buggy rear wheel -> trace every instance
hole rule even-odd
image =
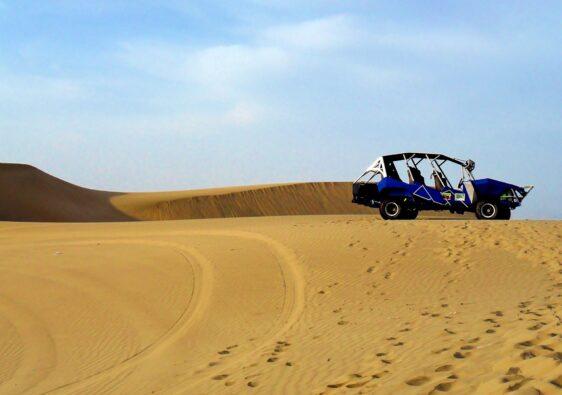
[[[496,218],[496,219],[501,220],[509,220],[511,217],[511,209],[508,207],[500,207],[499,210],[498,215]]]
[[[398,201],[394,200],[386,200],[381,203],[379,210],[381,217],[386,220],[390,220],[401,219],[404,208]]]
[[[500,210],[498,206],[495,202],[487,201],[481,201],[477,203],[475,212],[477,219],[491,220],[496,219],[500,213]]]

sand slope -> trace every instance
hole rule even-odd
[[[59,179],[28,165],[0,163],[0,220],[19,221],[59,221],[63,222],[98,221],[120,221],[130,219],[111,204],[110,200],[115,193],[91,190],[79,187]]]
[[[125,193],[98,191],[84,188],[66,182],[41,171],[31,166],[14,164],[0,164],[0,220],[17,221],[78,222],[96,222],[142,220],[163,220],[205,218],[315,214],[356,214],[375,213],[371,209],[351,203],[351,184],[346,182],[323,182],[263,185],[168,192],[140,193]]]
[[[559,222],[520,222],[432,221],[394,222],[374,221],[372,216],[277,217],[131,223],[80,224],[0,224],[0,394],[78,393],[253,394],[322,393],[416,394],[439,393],[556,393],[562,384],[561,231]]]
[[[111,198],[112,204],[131,217],[143,220],[162,220],[243,217],[291,215],[346,214],[355,214],[376,213],[373,209],[351,203],[351,183],[343,182],[312,182],[308,183],[278,184],[209,189],[186,191],[125,194]]]

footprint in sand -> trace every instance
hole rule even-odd
[[[358,388],[363,386],[369,382],[368,380],[366,381],[362,381],[354,383],[347,384],[346,387],[349,388]]]
[[[534,341],[530,340],[528,341],[523,341],[516,344],[517,349],[518,348],[522,348],[531,347],[535,344]]]
[[[519,367],[510,367],[506,373],[505,377],[501,381],[505,383],[519,379],[523,379],[525,377],[521,375],[522,371]]]
[[[446,392],[447,392],[452,388],[453,384],[452,382],[444,382],[435,386],[434,389],[435,391]]]
[[[533,331],[539,330],[539,329],[543,327],[542,326],[546,325],[545,324],[541,322],[539,323],[538,323],[526,329]]]
[[[379,373],[372,374],[371,377],[373,379],[378,379],[389,373],[389,371],[387,370],[385,370]]]
[[[554,386],[562,389],[562,375],[559,375],[558,377],[550,381],[550,384],[554,385]]]
[[[493,314],[497,316],[498,317],[502,317],[504,315],[502,311],[495,311],[490,313]]]
[[[345,383],[336,383],[334,384],[328,384],[327,387],[330,388],[339,388],[345,385]]]
[[[464,353],[460,352],[456,352],[453,354],[454,358],[461,359],[467,358],[471,354],[468,352]]]
[[[449,364],[447,365],[443,365],[435,369],[435,372],[440,372],[451,371],[453,369],[453,365],[449,365]]]
[[[525,352],[521,353],[521,358],[525,360],[535,358],[536,356],[534,352],[532,351],[523,351]]]
[[[222,380],[228,377],[228,374],[221,374],[219,375],[213,376],[212,379],[215,380]]]
[[[381,362],[385,364],[392,364],[392,361],[385,359],[381,359]]]
[[[428,377],[424,376],[419,376],[408,380],[405,382],[407,385],[414,386],[420,386],[426,383],[430,380]]]

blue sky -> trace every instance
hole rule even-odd
[[[0,0],[0,161],[30,163],[61,178],[92,188],[127,191],[179,189],[286,181],[352,180],[378,155],[403,151],[441,152],[477,161],[476,175],[523,184],[536,184],[536,189],[518,214],[518,218],[562,218],[561,197],[562,97],[562,4],[558,1],[279,1],[158,1]]]

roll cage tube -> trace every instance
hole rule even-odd
[[[428,160],[433,170],[433,174],[440,180],[442,185],[453,189],[451,184],[442,167],[444,163],[449,162],[455,163],[461,167],[461,177],[459,185],[464,182],[475,180],[472,172],[476,166],[473,160],[462,160],[439,154],[409,153],[404,153],[380,157],[358,178],[353,183],[359,182],[367,173],[374,172],[367,182],[371,180],[375,175],[380,174],[382,178],[391,177],[400,180],[400,177],[393,162],[404,160],[407,167],[411,167],[418,169],[418,165],[424,160]],[[408,173],[412,172],[408,169]]]
[[[433,174],[439,179],[442,185],[454,189],[442,167],[444,163],[451,162],[461,166],[461,178],[459,182],[459,185],[465,181],[474,180],[472,172],[476,164],[471,160],[462,161],[457,159],[446,157],[441,158],[441,155],[432,155],[432,157],[428,154],[409,154],[402,154],[405,162],[408,168],[408,171],[411,175],[410,167],[418,168],[418,164],[424,160],[428,160],[433,170]]]

